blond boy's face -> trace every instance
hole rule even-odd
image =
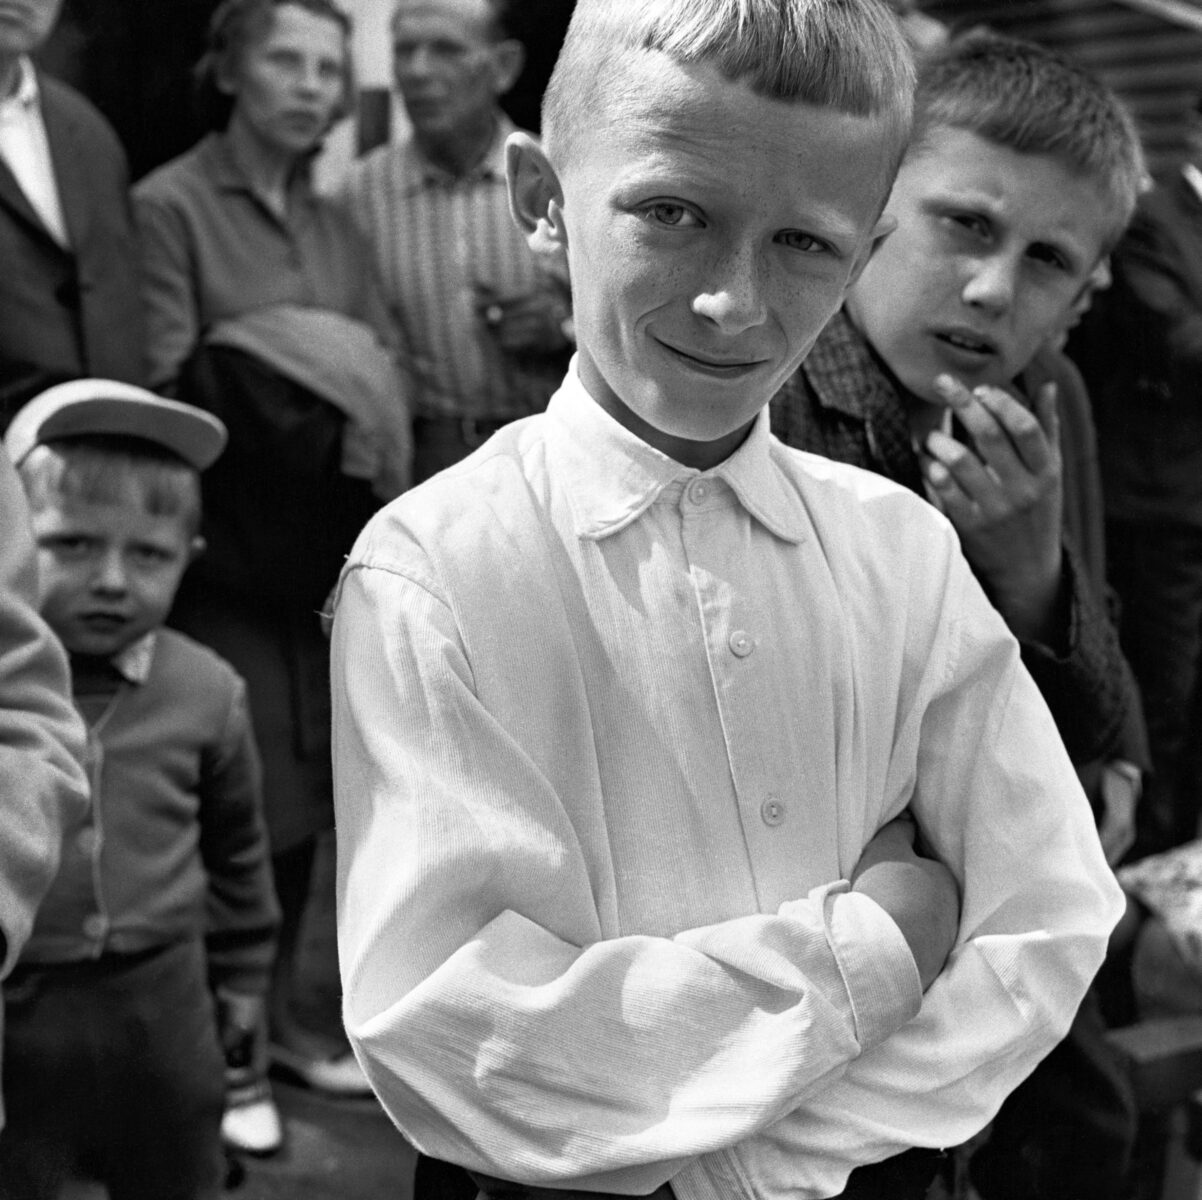
[[[42,615],[70,652],[111,657],[165,621],[184,571],[195,549],[181,516],[148,514],[136,483],[131,481],[118,501],[102,503],[55,492],[31,515],[38,553]]]
[[[853,321],[907,389],[923,399],[943,403],[933,384],[939,373],[950,373],[968,386],[1006,386],[1021,373],[1044,342],[1064,328],[1101,255],[1114,223],[1113,213],[1095,186],[1048,156],[1020,154],[965,130],[944,127],[933,130],[925,144],[902,164],[886,210],[897,219],[897,228],[875,253],[849,296],[848,309]]]
[[[683,68],[660,54],[639,54],[631,60],[624,103],[614,104],[605,125],[581,134],[560,173],[563,234],[570,268],[581,378],[594,398],[619,421],[673,458],[697,467],[713,465],[735,449],[755,416],[807,352],[868,254],[887,182],[888,139],[882,124],[814,106],[765,99],[707,66]]]

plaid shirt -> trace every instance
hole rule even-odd
[[[1071,756],[1078,765],[1111,755],[1121,741],[1130,703],[1129,682],[1116,633],[1108,613],[1102,582],[1104,564],[1083,562],[1077,547],[1093,540],[1069,526],[1075,513],[1094,523],[1101,520],[1100,503],[1083,503],[1078,493],[1087,486],[1087,447],[1074,443],[1069,415],[1087,402],[1079,375],[1062,355],[1042,354],[1019,382],[1027,392],[1045,380],[1056,381],[1065,434],[1062,440],[1066,522],[1063,590],[1068,627],[1057,648],[1022,641],[1022,657],[1048,704]],[[842,311],[832,319],[801,366],[771,401],[772,431],[788,445],[873,471],[925,496],[917,453],[913,447],[901,388]]]

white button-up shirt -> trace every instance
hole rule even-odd
[[[1123,905],[1075,775],[1014,642],[967,569],[951,527],[925,502],[877,476],[785,448],[770,435],[765,413],[733,457],[704,474],[677,464],[635,438],[594,404],[573,371],[545,414],[508,427],[468,460],[395,501],[370,523],[349,559],[338,601],[333,645],[340,945],[348,1033],[384,1106],[419,1150],[505,1179],[643,1193],[670,1179],[679,1200],[830,1196],[853,1168],[912,1145],[955,1145],[975,1133],[1067,1028]],[[963,888],[961,934],[948,966],[924,996],[901,932],[879,906],[844,883],[876,829],[907,807]]]

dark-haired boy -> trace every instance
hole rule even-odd
[[[538,1187],[715,1200],[836,1195],[856,1166],[969,1137],[1065,1029],[1122,906],[1069,760],[1014,642],[967,569],[950,526],[920,499],[870,474],[786,449],[769,435],[767,403],[812,345],[890,224],[879,217],[909,132],[911,67],[895,20],[873,0],[581,0],[546,97],[545,150],[521,135],[508,146],[512,203],[530,237],[559,246],[570,268],[579,357],[545,414],[520,423],[373,518],[343,574],[334,626],[335,773],[339,839],[339,935],[348,1033],[382,1102],[417,1148],[475,1171],[487,1191],[519,1197]],[[852,1176],[848,1195],[921,1197],[935,1167],[893,1170]],[[914,854],[908,808],[937,862]]]
[[[1074,366],[1052,346],[1105,271],[1105,260],[1132,214],[1145,171],[1134,123],[1113,94],[1081,69],[1038,45],[985,32],[956,39],[919,67],[914,134],[886,207],[898,227],[878,248],[801,368],[772,402],[773,429],[787,444],[878,472],[926,497],[950,517],[969,563],[1012,633],[1088,786],[1111,863],[1130,846],[1145,746],[1136,693],[1108,616],[1095,440],[1086,393]],[[974,1160],[974,1176],[987,1199],[1054,1198],[1077,1190],[1094,1197],[1121,1196],[1134,1130],[1134,1109],[1124,1075],[1105,1044],[1100,1016],[1091,995],[1063,1042],[1003,1108],[989,1146]]]
[[[20,962],[6,983],[5,1090],[10,1123],[0,1135],[0,1196],[7,1200],[51,1200],[67,1177],[80,1174],[101,1180],[121,1200],[188,1200],[220,1194],[225,1067],[210,988],[225,1008],[262,1007],[277,920],[260,805],[258,769],[242,680],[214,654],[163,625],[184,569],[201,547],[199,473],[217,457],[225,442],[224,426],[208,414],[118,382],[88,379],[52,387],[20,410],[4,438],[29,500],[39,560],[41,612],[70,655],[74,699],[88,729],[86,761],[92,805],[64,830],[60,872],[42,905]]]

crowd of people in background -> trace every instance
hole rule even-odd
[[[665,113],[634,153],[662,138],[664,162],[702,135],[651,83],[576,112],[557,80],[560,143],[545,153],[501,108],[525,63],[502,0],[395,0],[387,32],[406,129],[318,191],[312,166],[332,128],[355,108],[350,19],[335,0],[220,0],[194,74],[203,138],[132,184],[118,137],[88,100],[35,65],[64,0],[0,0],[0,606],[0,1032],[0,1200],[51,1200],[75,1174],[101,1180],[114,1200],[188,1200],[219,1195],[228,1154],[274,1154],[287,1136],[270,1084],[276,1074],[338,1098],[379,1095],[402,1130],[410,1113],[434,1152],[418,1155],[414,1200],[508,1196],[459,1122],[486,1122],[455,1055],[488,1055],[490,997],[473,996],[434,1047],[446,1069],[393,1067],[385,1032],[365,1020],[351,1042],[305,1026],[298,968],[319,840],[335,828],[335,757],[373,759],[363,713],[388,721],[385,643],[395,633],[411,656],[413,760],[341,768],[358,790],[479,788],[472,752],[439,757],[458,736],[491,745],[518,681],[488,669],[511,661],[490,643],[531,633],[523,653],[544,663],[539,586],[397,598],[392,578],[435,579],[439,537],[471,560],[469,473],[445,474],[489,444],[512,454],[558,521],[553,444],[510,442],[556,399],[564,426],[594,437],[599,463],[621,459],[613,434],[578,411],[582,389],[665,458],[712,470],[610,387],[624,345],[596,297],[624,294],[639,271],[594,233],[563,221],[563,162],[577,172],[606,132],[651,96]],[[1197,839],[1202,758],[1202,102],[1189,116],[1187,156],[1165,179],[1149,179],[1137,127],[1117,96],[1077,65],[1039,46],[978,29],[953,32],[901,2],[892,6],[917,66],[916,114],[881,225],[825,317],[759,423],[785,446],[887,478],[941,512],[990,607],[979,637],[1015,641],[1089,802],[1106,873],[1054,821],[1026,857],[1032,876],[1051,881],[1065,852],[1064,889],[1121,908],[1112,874]],[[847,1197],[975,1196],[982,1200],[1153,1200],[1159,1134],[1144,1129],[1106,1031],[1154,1011],[1153,996],[1202,1013],[1202,957],[1132,894],[1121,934],[1051,1053],[1018,1071],[999,1045],[991,1066],[960,1050],[975,1098],[916,1105],[900,1127],[999,1098],[970,1147],[886,1156],[883,1174],[852,1172]],[[422,1022],[526,954],[552,977],[543,932],[481,944],[478,977],[435,953],[490,887],[520,889],[526,876],[502,860],[508,826],[430,816],[381,840],[372,814],[339,797],[340,885],[367,930],[346,952],[349,976]],[[941,825],[920,777],[912,803],[857,850],[849,869],[916,852],[959,868],[930,881],[930,928],[951,908],[986,935],[1023,942],[1021,929],[989,921],[1023,908],[1018,879],[966,885],[964,845],[996,834],[988,796],[968,798],[961,835]],[[495,537],[566,588],[611,603],[584,566],[563,564],[521,523],[511,490],[489,482]],[[643,513],[629,462],[617,516],[585,456],[576,465],[590,538]],[[1060,748],[1043,760],[1040,706],[1022,690],[1012,704],[963,709],[993,728],[1033,730],[1027,753],[1058,779]],[[392,853],[458,912],[413,918],[410,898],[366,869]],[[387,547],[356,550],[360,582],[336,605],[340,572],[365,525],[420,548],[390,567]],[[559,1010],[515,1000],[504,1015],[515,1048],[530,1020],[529,1061]],[[613,904],[685,910],[697,898],[618,879]],[[391,923],[409,932],[423,979],[392,993]],[[515,742],[487,763],[536,793],[535,750]],[[537,1162],[545,1183],[558,1153],[524,1130],[494,1160]],[[634,813],[606,816],[613,855],[658,836]],[[658,556],[619,567],[652,620]],[[985,784],[945,748],[919,760],[943,781]],[[887,624],[913,602],[876,589],[880,645],[904,657]],[[617,1100],[580,1108],[618,1143],[629,1116]],[[645,219],[686,232],[703,218],[668,197]],[[444,689],[463,674],[497,711],[457,710]],[[665,1118],[660,1158],[685,1161],[694,1130]],[[630,735],[625,770],[657,779],[652,748]],[[802,541],[783,504],[759,515],[781,542]],[[617,678],[623,665],[586,646],[580,670]],[[627,1169],[598,1150],[590,1191]],[[440,620],[453,623],[477,661],[458,664]],[[410,526],[381,525],[377,513],[404,495]],[[574,1058],[583,1080],[618,1068],[589,1060],[586,1038]],[[860,1131],[896,1152],[883,1110]],[[671,72],[706,81],[707,59],[675,60]],[[684,1062],[693,1038],[679,1032],[658,1049]],[[530,903],[573,912],[568,886]],[[600,720],[628,722],[616,683]],[[762,825],[782,825],[788,804],[768,796]],[[345,602],[339,635],[332,705],[331,621]],[[755,634],[732,632],[730,654],[752,656]],[[758,603],[805,603],[786,588],[765,589]],[[665,688],[676,660],[666,653],[648,682]],[[708,899],[744,887],[731,866]],[[882,504],[875,480],[857,484],[864,507]],[[845,183],[822,139],[813,160]],[[568,713],[560,749],[585,746]],[[913,737],[951,720],[949,699]],[[1043,896],[1049,928],[1072,917]],[[347,661],[372,684],[356,700]],[[572,856],[548,825],[546,854]],[[756,179],[756,150],[731,152]],[[630,1168],[642,1191],[668,1184]],[[619,162],[591,178],[606,193]],[[509,625],[487,636],[481,613]],[[995,775],[1018,768],[1000,751]]]

